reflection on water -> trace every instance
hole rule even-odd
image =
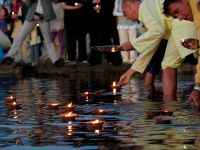
[[[190,76],[186,76],[182,79],[180,78],[178,86],[178,101],[162,101],[160,91],[157,98],[153,100],[148,99],[148,93],[145,91],[142,80],[138,78],[131,81],[131,84],[125,86],[121,89],[117,89],[117,94],[113,93],[111,85],[113,81],[109,78],[99,79],[97,78],[89,80],[85,79],[61,79],[57,80],[47,79],[36,79],[34,78],[22,80],[8,79],[1,79],[0,92],[0,122],[0,146],[2,149],[25,148],[29,149],[35,147],[43,149],[52,147],[55,149],[105,149],[132,149],[137,150],[142,149],[161,150],[197,149],[200,145],[200,138],[199,134],[200,130],[199,121],[200,112],[194,110],[187,100],[189,94],[191,89],[192,81],[190,81]],[[149,111],[162,111],[169,110],[173,112],[171,124],[164,124],[156,123],[155,118],[147,118],[146,113]],[[79,114],[72,121],[64,121],[60,115],[66,111],[64,106],[72,102],[75,107],[73,113]],[[8,109],[9,104],[6,104],[5,99],[10,94],[17,96],[17,103],[21,105],[19,109]],[[95,129],[88,126],[88,122],[96,119],[103,120],[103,125]],[[56,102],[60,104],[58,109],[50,109],[47,104]],[[161,82],[156,81],[157,90],[161,91]],[[88,90],[88,95],[82,94]],[[100,113],[97,110],[105,110]],[[117,77],[112,78],[117,79]]]

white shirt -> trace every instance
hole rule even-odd
[[[44,14],[43,8],[41,2],[41,0],[38,0],[36,10],[36,12],[40,14]]]

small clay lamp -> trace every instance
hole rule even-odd
[[[51,109],[58,109],[60,105],[60,103],[50,103],[52,104],[48,104],[48,108]]]
[[[6,99],[6,103],[11,103],[16,102],[16,97],[15,97],[11,95],[12,96],[7,97]]]
[[[64,105],[64,109],[67,113],[68,112],[74,111],[74,110],[76,106],[71,104],[73,103],[71,101],[71,103],[65,106]]]
[[[104,122],[103,120],[95,119],[97,120],[88,121],[87,124],[88,129],[93,131],[98,130],[102,130]]]
[[[93,113],[93,114],[98,115],[102,115],[106,114],[105,110],[101,109],[96,109],[98,110],[94,110]]]
[[[69,121],[73,121],[76,119],[74,118],[78,116],[78,115],[72,112],[68,112],[70,113],[63,113],[59,116],[61,116],[63,120],[63,122]]]
[[[19,109],[20,108],[20,104],[18,104],[14,101],[13,103],[9,103],[8,107],[10,110]]]

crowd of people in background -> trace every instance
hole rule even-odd
[[[10,64],[14,61],[16,65],[29,64],[32,66],[38,66],[42,61],[47,64],[50,60],[57,67],[62,67],[66,63],[73,65],[79,63],[83,64],[98,65],[104,63],[116,65],[127,64],[133,64],[129,70],[122,75],[116,86],[121,86],[127,84],[134,75],[138,72],[142,73],[146,72],[145,80],[145,84],[148,91],[155,93],[154,81],[156,76],[162,68],[163,94],[163,100],[172,100],[176,99],[177,83],[177,69],[185,62],[190,63],[194,68],[196,75],[194,88],[189,99],[194,102],[196,106],[200,106],[200,57],[199,53],[200,43],[196,44],[195,51],[191,51],[190,46],[194,44],[192,41],[199,41],[199,30],[200,24],[199,20],[200,12],[199,10],[200,0],[62,0],[11,0],[11,2],[4,0],[0,8],[0,28],[10,39],[13,43],[9,50],[3,58],[3,63]],[[102,46],[106,46],[120,45],[116,47],[124,51],[108,52],[97,51],[89,47]]]
[[[113,53],[96,51],[89,48],[94,46],[117,45],[130,40],[138,35],[137,31],[139,27],[138,22],[127,20],[123,13],[121,3],[122,5],[122,0],[67,0],[63,1],[55,0],[51,0],[51,1],[56,18],[50,20],[50,36],[55,48],[57,58],[52,57],[53,54],[49,53],[50,46],[45,46],[45,38],[43,36],[41,29],[42,24],[40,22],[36,22],[30,34],[23,33],[25,39],[21,41],[19,50],[11,50],[19,46],[19,44],[14,43],[10,51],[4,50],[7,55],[12,58],[16,66],[21,65],[26,65],[37,66],[41,63],[49,63],[50,58],[54,64],[58,60],[63,60],[65,63],[73,65],[78,63],[94,65],[105,63],[116,65],[127,64],[132,64],[135,60],[137,56],[137,51],[125,52],[117,52]],[[26,15],[29,8],[26,3],[26,0],[2,0],[0,8],[0,28],[9,38],[12,43],[19,40],[16,39],[22,28],[22,26],[26,20]],[[11,61],[6,60],[9,65]]]

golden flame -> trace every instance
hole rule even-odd
[[[18,104],[14,101],[13,104],[14,105]]]
[[[72,112],[70,112],[64,115],[67,116],[65,117],[70,116],[72,115]]]
[[[58,106],[60,104],[58,103],[54,103],[50,105],[54,106]]]
[[[111,52],[116,52],[116,51],[115,47],[112,47]]]
[[[100,113],[105,111],[101,109],[99,111]]]
[[[101,121],[97,119],[98,120],[92,121],[93,124],[97,124]]]
[[[88,95],[89,93],[90,92],[85,92],[85,95]]]
[[[112,85],[114,87],[116,87],[116,81],[114,81]]]
[[[72,107],[72,101],[71,103],[66,106],[68,107]]]
[[[96,4],[96,8],[100,7],[98,6],[100,5]]]

